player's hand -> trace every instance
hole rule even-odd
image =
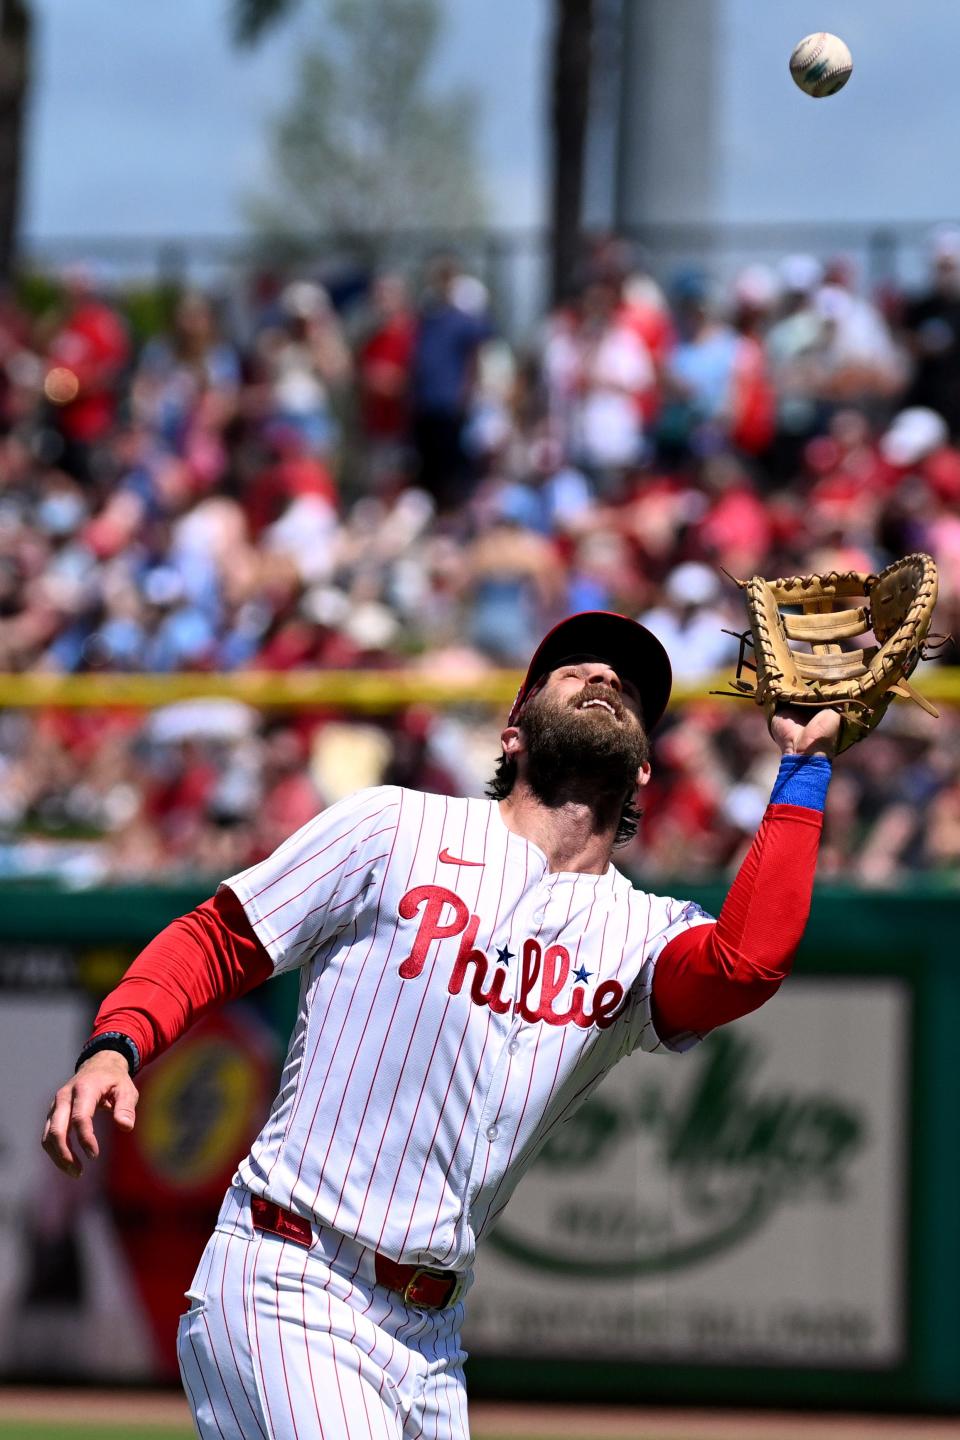
[[[841,717],[838,711],[831,709],[811,710],[795,706],[782,708],[775,713],[770,723],[770,733],[783,754],[821,754],[831,757],[835,755],[841,724]]]
[[[81,1152],[92,1160],[99,1155],[99,1145],[94,1131],[93,1116],[98,1109],[110,1110],[118,1127],[125,1131],[133,1130],[139,1093],[131,1078],[126,1058],[118,1052],[103,1050],[91,1056],[68,1082],[59,1089],[51,1105],[42,1136],[43,1148],[57,1167],[75,1179],[82,1173]]]

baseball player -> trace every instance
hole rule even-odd
[[[671,675],[667,654],[649,631],[623,616],[593,611],[561,621],[536,650],[501,737],[502,753],[488,799],[449,798],[384,786],[363,791],[323,811],[262,862],[223,882],[215,896],[159,934],[103,1003],[74,1077],[57,1092],[44,1131],[43,1146],[62,1171],[79,1176],[82,1156],[97,1157],[94,1111],[108,1108],[122,1130],[134,1126],[136,1072],[210,1008],[291,967],[300,970],[299,1009],[273,1110],[232,1183],[190,1289],[178,1336],[183,1381],[202,1440],[417,1440],[464,1440],[468,1433],[460,1329],[476,1248],[552,1130],[569,1118],[615,1062],[635,1051],[680,1051],[771,997],[787,973],[806,921],[839,716],[821,710],[806,724],[778,714],[770,729],[784,755],[770,805],[716,922],[695,904],[640,892],[610,863],[613,846],[636,828],[635,796],[650,776],[647,738],[667,707]]]

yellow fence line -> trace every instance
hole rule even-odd
[[[374,671],[314,671],[145,674],[94,673],[73,675],[0,673],[0,708],[154,708],[184,700],[206,698],[230,698],[258,707],[275,709],[330,708],[368,714],[384,714],[418,703],[442,708],[474,704],[509,707],[523,677],[513,670],[493,670],[478,676],[454,678],[435,672],[406,669]],[[960,704],[960,670],[935,666],[914,677],[913,684],[934,703]],[[729,674],[695,686],[675,685],[671,705],[707,698],[712,691],[729,687]]]
[[[133,707],[154,708],[185,700],[204,698],[230,698],[258,707],[282,709],[331,708],[381,714],[419,703],[435,706],[452,706],[467,703],[510,704],[522,678],[511,671],[493,671],[463,680],[412,670],[354,671],[314,671],[144,674],[97,673],[59,676],[39,674],[0,674],[0,708],[59,706],[67,708]]]

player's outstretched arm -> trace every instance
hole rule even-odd
[[[216,895],[165,928],[144,950],[100,1007],[91,1037],[80,1056],[76,1076],[58,1091],[43,1132],[43,1145],[54,1162],[69,1175],[81,1173],[79,1150],[92,1159],[98,1152],[92,1119],[98,1109],[112,1110],[117,1123],[132,1129],[136,1091],[130,1076],[166,1048],[210,1010],[253,989],[277,971],[304,963],[326,937],[336,933],[377,900],[376,880],[383,872],[399,817],[401,792],[391,786],[358,792],[319,814],[262,862],[222,883]]]
[[[164,1050],[207,1012],[263,982],[272,972],[270,961],[249,925],[239,901],[227,889],[163,929],[139,955],[116,988],[102,1002],[87,1049],[101,1046],[80,1063],[73,1078],[60,1088],[50,1108],[42,1137],[43,1148],[59,1168],[76,1179],[82,1172],[81,1154],[93,1160],[100,1154],[93,1120],[98,1109],[112,1112],[116,1124],[123,1130],[133,1129],[138,1092],[130,1073]]]
[[[669,941],[659,956],[653,980],[652,1007],[657,1034],[667,1042],[686,1035],[702,1035],[751,1012],[771,998],[788,974],[809,914],[828,781],[840,727],[840,715],[834,710],[785,710],[772,716],[770,731],[783,756],[775,788],[756,837],[735,878],[716,923],[686,929]]]
[[[131,1077],[127,1061],[118,1051],[103,1050],[90,1057],[70,1080],[59,1089],[50,1107],[42,1136],[43,1148],[57,1167],[75,1179],[82,1174],[81,1154],[94,1160],[100,1152],[92,1118],[99,1108],[111,1112],[116,1125],[125,1132],[134,1128],[138,1091]]]

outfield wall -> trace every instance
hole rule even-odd
[[[792,982],[773,1003],[682,1057],[637,1055],[620,1066],[544,1150],[483,1250],[468,1308],[471,1385],[474,1395],[631,1400],[653,1398],[960,1408],[960,1230],[958,1226],[960,1077],[960,978],[957,961],[960,894],[927,889],[889,895],[820,888]],[[296,997],[296,977],[284,977],[206,1022],[145,1072],[136,1131],[113,1140],[79,1185],[54,1172],[36,1143],[49,1097],[69,1071],[98,1001],[143,942],[210,891],[129,888],[69,894],[41,888],[3,891],[0,920],[0,1376],[158,1380],[174,1377],[173,1334],[181,1298],[233,1167],[269,1103]],[[723,892],[679,887],[715,912]]]

